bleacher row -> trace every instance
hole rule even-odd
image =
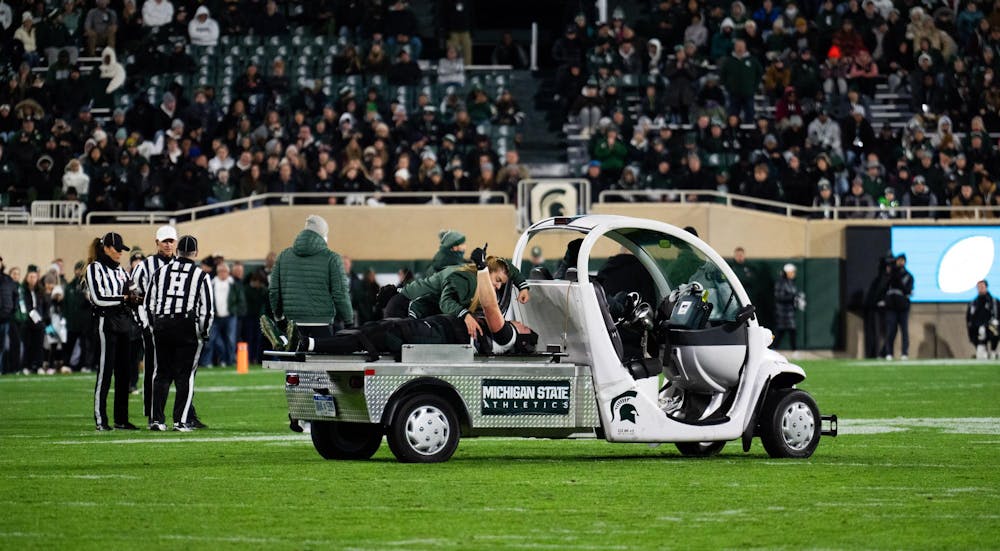
[[[264,38],[253,36],[222,36],[218,46],[203,47],[186,45],[184,50],[197,63],[194,73],[164,73],[138,77],[137,87],[151,105],[158,105],[170,85],[175,82],[190,91],[198,88],[213,87],[216,91],[216,102],[225,109],[236,99],[235,85],[251,63],[257,65],[260,74],[266,78],[271,75],[273,61],[280,58],[285,64],[285,71],[295,90],[313,87],[318,79],[323,93],[331,104],[348,89],[362,102],[369,87],[376,87],[382,100],[399,102],[406,108],[410,118],[417,117],[418,96],[427,95],[430,105],[440,109],[445,98],[454,93],[464,102],[470,92],[477,88],[482,88],[493,102],[513,81],[513,71],[507,68],[478,69],[474,66],[466,68],[466,82],[464,86],[436,82],[436,65],[433,61],[419,60],[423,76],[418,86],[391,86],[384,75],[335,75],[331,73],[332,61],[346,45],[344,41],[321,35],[310,35],[306,29],[299,27],[290,35]],[[515,130],[509,127],[485,124],[477,127],[478,132],[489,135],[499,155],[514,147]],[[120,91],[115,98],[115,106],[128,109],[134,101],[134,95]],[[288,103],[290,97],[275,97],[275,104],[279,109]],[[160,45],[160,52],[166,54],[170,46]],[[125,59],[126,64],[134,62],[134,54]]]
[[[910,106],[910,96],[890,91],[889,86],[883,81],[877,85],[875,95],[868,106],[871,116],[869,121],[876,130],[888,122],[895,130],[904,129],[913,115]],[[581,126],[573,122],[567,122],[562,126],[567,138],[567,159],[571,167],[582,167],[591,158],[588,150],[589,138],[581,133]],[[643,89],[650,81],[646,75],[623,75],[620,86],[621,93],[627,105],[626,114],[634,124],[638,122]],[[755,97],[755,109],[758,114],[766,114],[773,119],[775,107],[764,94],[758,93]],[[741,125],[742,129],[751,129],[755,126],[753,121],[743,121]],[[678,127],[683,130],[690,130],[693,125],[685,124]],[[660,78],[659,86],[666,86],[666,78]]]
[[[436,83],[434,76],[436,65],[426,60],[419,61],[424,74],[421,84],[416,87],[391,87],[382,75],[363,76],[359,75],[339,76],[331,74],[332,59],[340,54],[345,45],[343,41],[334,41],[325,35],[308,35],[304,29],[297,27],[295,35],[262,38],[250,35],[238,37],[222,36],[218,46],[203,47],[187,45],[186,51],[197,63],[195,74],[171,73],[150,76],[144,88],[149,98],[158,100],[170,82],[177,82],[185,86],[214,87],[221,102],[227,105],[232,99],[232,87],[250,63],[256,64],[264,77],[270,74],[272,61],[282,59],[286,66],[286,73],[298,87],[311,87],[317,79],[322,81],[322,90],[329,98],[334,96],[346,85],[358,96],[362,96],[369,86],[376,86],[383,97],[396,98],[410,109],[415,106],[416,96],[421,93],[427,94],[435,106],[448,94],[454,92],[463,97],[476,86],[482,87],[492,99],[510,84],[511,71],[493,70],[480,75],[471,75],[464,87]],[[127,108],[132,99],[123,94],[118,103]],[[166,53],[166,46],[160,46],[162,53]],[[125,62],[134,61],[131,55]]]

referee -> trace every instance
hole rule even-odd
[[[140,297],[145,297],[148,291],[155,273],[162,267],[174,261],[178,237],[175,227],[168,225],[159,227],[155,236],[156,254],[148,256],[134,268],[131,278]],[[156,356],[152,329],[149,313],[144,304],[139,309],[139,318],[143,333],[144,360],[143,391],[144,413],[151,427],[152,421],[152,402],[153,386],[156,370]],[[198,418],[193,403],[191,409],[191,426],[198,429],[207,428]]]
[[[86,275],[87,295],[93,306],[93,312],[96,319],[99,361],[94,398],[94,414],[97,431],[111,431],[107,415],[107,398],[110,388],[112,373],[115,380],[114,411],[114,429],[137,430],[128,418],[128,406],[130,375],[131,339],[137,335],[139,329],[128,306],[137,304],[136,295],[128,289],[128,276],[119,264],[123,251],[129,251],[119,233],[110,232],[94,242]]]
[[[192,408],[194,378],[203,344],[209,334],[213,316],[213,293],[209,275],[200,269],[197,261],[198,243],[193,236],[187,235],[180,238],[177,245],[177,258],[154,273],[144,300],[151,322],[156,360],[153,386],[150,431],[166,431],[164,408],[171,383],[175,384],[175,399],[173,413],[173,430],[184,432],[192,430],[193,413]]]

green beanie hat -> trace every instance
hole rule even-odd
[[[460,232],[453,230],[442,230],[439,234],[440,244],[441,248],[449,249],[449,248],[463,244],[466,240],[466,236]]]

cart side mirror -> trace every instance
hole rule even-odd
[[[755,319],[755,305],[749,304],[743,307],[738,311],[735,319],[731,322],[726,324],[728,330],[733,330],[745,324],[750,319]]]

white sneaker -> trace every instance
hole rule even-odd
[[[162,432],[167,431],[166,425],[163,423],[154,422],[149,424],[149,430],[154,431],[158,431]]]
[[[886,355],[885,358],[886,361],[891,361],[893,360],[893,356],[890,354],[888,355]]]
[[[903,354],[905,355],[901,355],[900,360],[903,361],[907,361],[909,359],[907,355]]]
[[[72,369],[68,366],[62,366],[60,369],[60,373],[63,374],[70,374],[72,373]]]
[[[191,432],[192,428],[186,424],[180,423],[174,423],[172,429],[173,431],[184,432]]]
[[[29,375],[32,373],[30,369],[26,368],[24,368],[21,370],[21,374],[24,375]]]
[[[39,375],[44,375],[45,373],[45,369],[40,367],[38,369],[37,367],[36,373]]]
[[[47,369],[46,370],[46,375],[54,375],[56,374],[56,370],[53,368],[49,368]]]

